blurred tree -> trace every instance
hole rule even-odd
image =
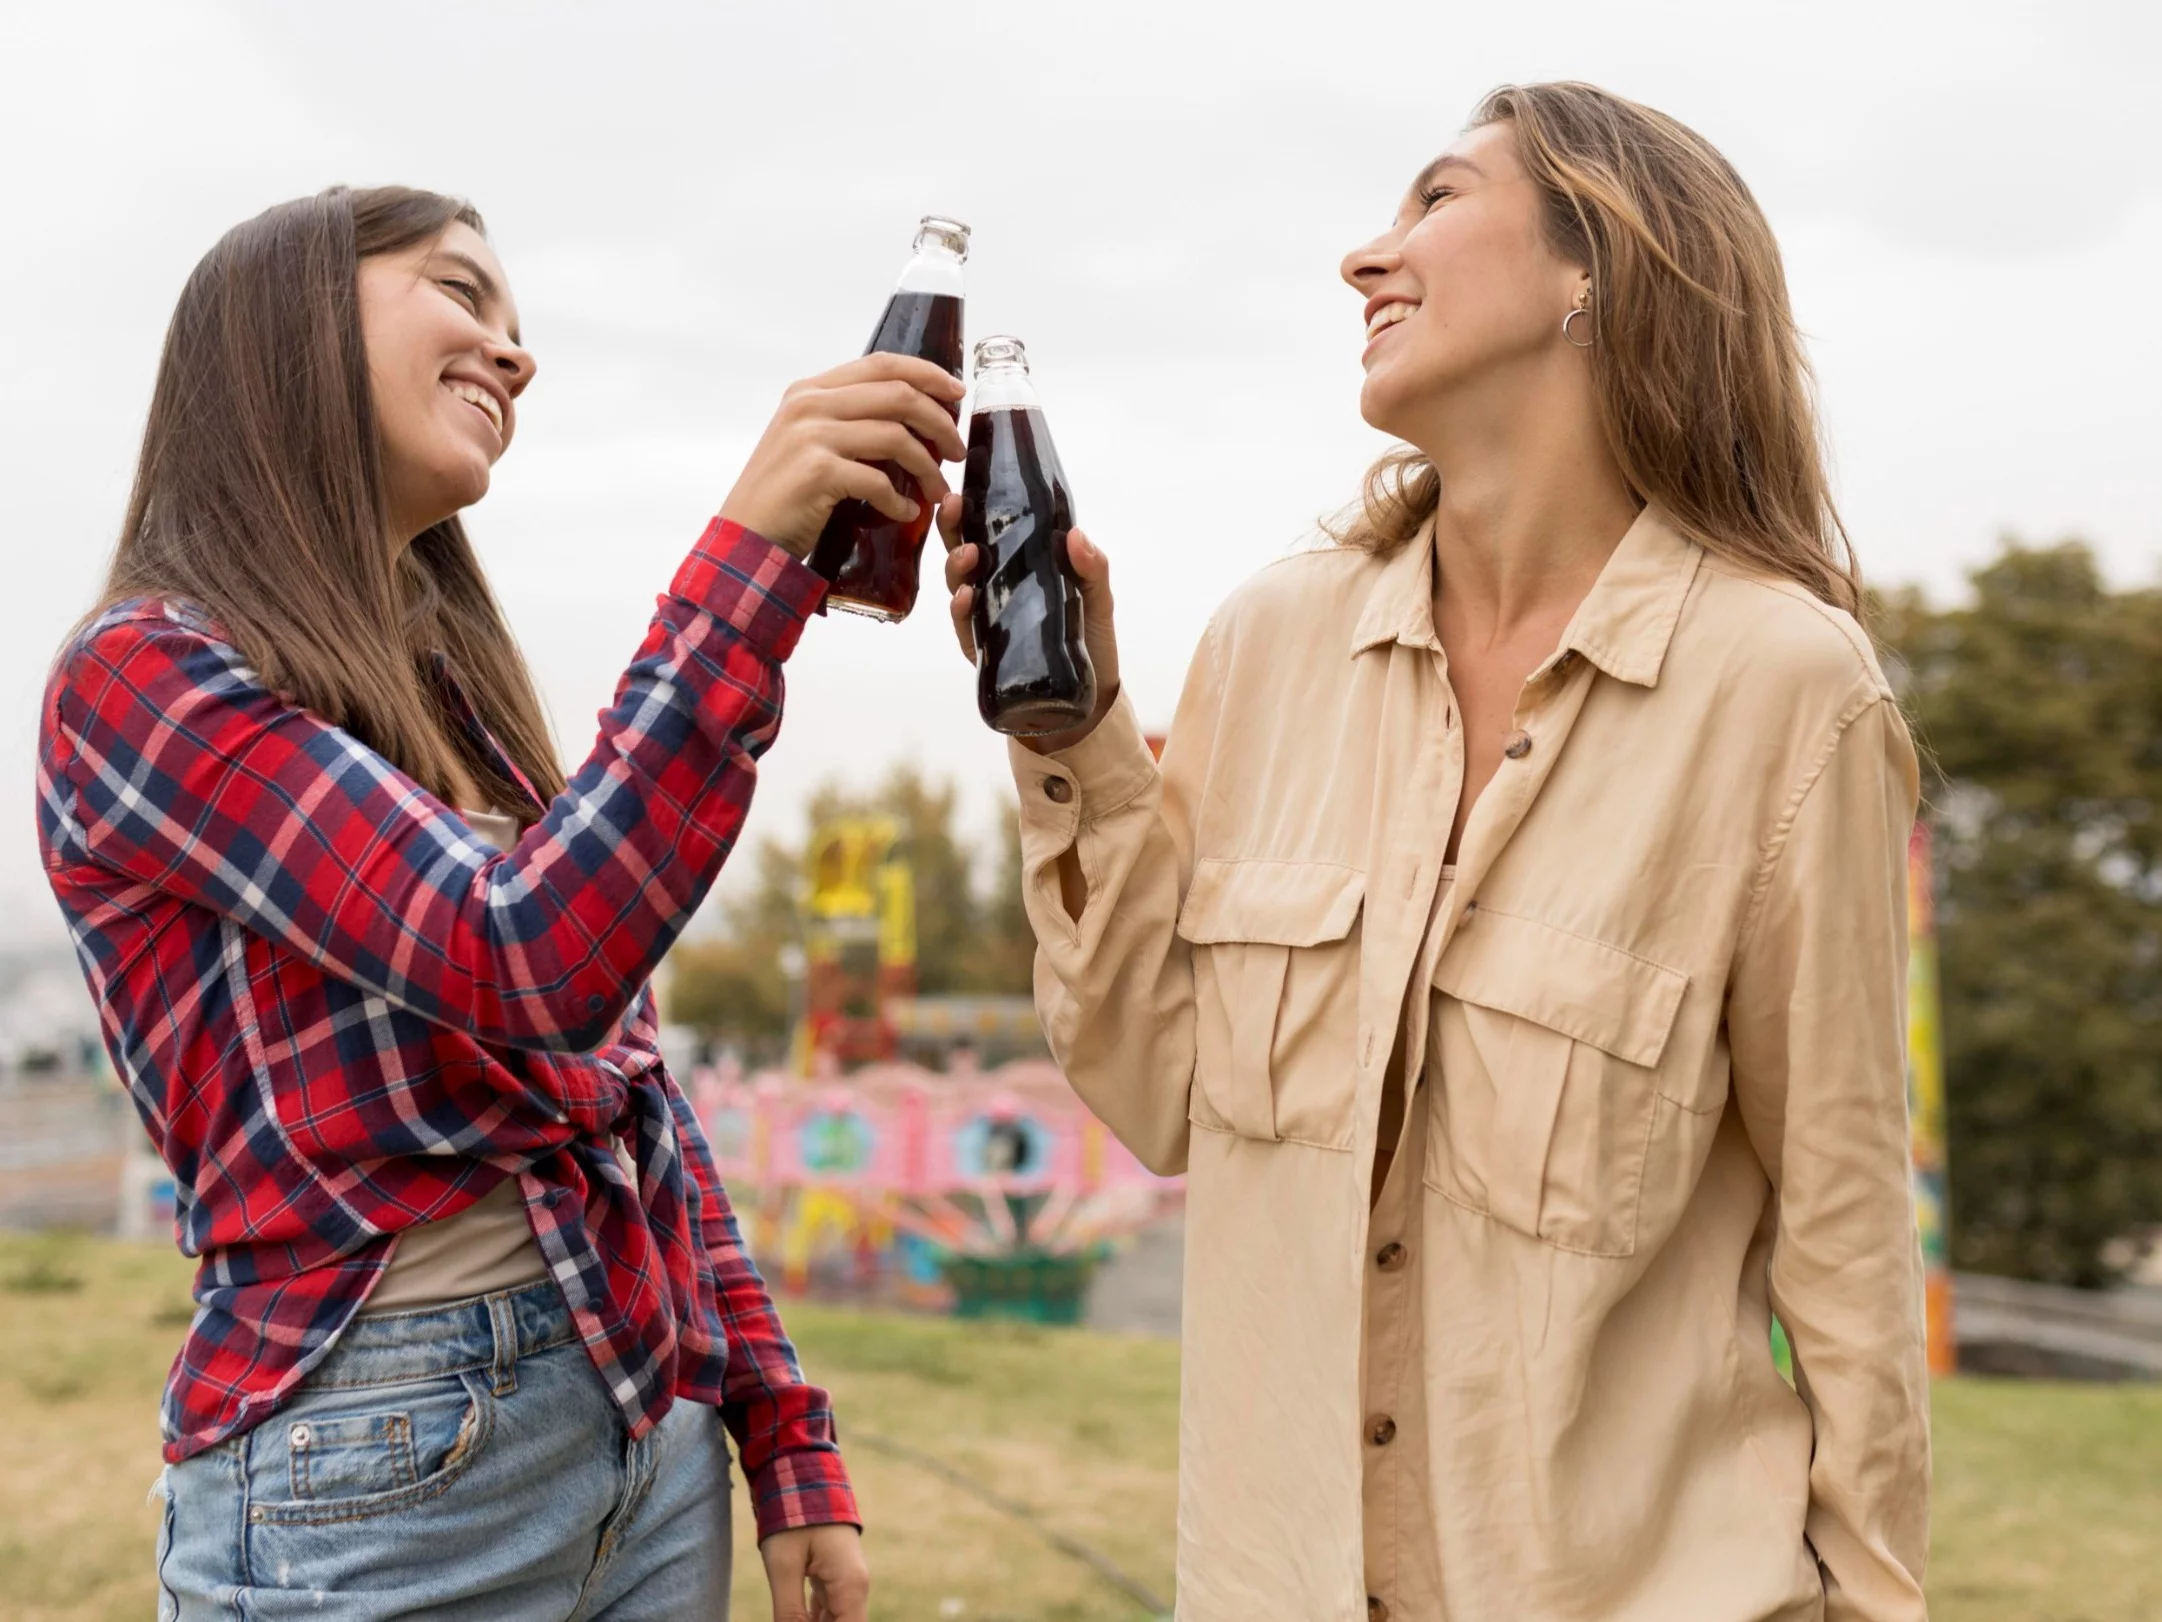
[[[667,1018],[713,1040],[730,1042],[763,1063],[776,1059],[787,1043],[791,1014],[788,984],[775,959],[720,935],[680,941],[669,955],[665,1002]]]
[[[1032,991],[1036,940],[1023,905],[1023,873],[1017,807],[1009,800],[1002,805],[998,823],[1001,838],[999,862],[994,884],[983,911],[975,984],[981,991],[1025,995]]]
[[[707,1042],[734,1044],[753,1062],[774,1062],[786,1051],[792,1017],[789,983],[783,965],[784,948],[798,940],[796,914],[801,853],[768,838],[751,853],[757,868],[755,883],[715,903],[720,928],[682,937],[668,955],[662,1002],[666,1019],[693,1029]]]
[[[1936,826],[1953,1261],[1969,1269],[2092,1286],[2110,1278],[2109,1242],[2162,1220],[2162,591],[2109,591],[2088,548],[2075,542],[2033,550],[2008,541],[1996,560],[1973,573],[1970,605],[1938,611],[1913,591],[1888,600],[1881,624],[1925,758],[1925,802]]]
[[[980,862],[955,831],[957,792],[951,781],[930,783],[913,766],[901,765],[871,795],[856,794],[831,781],[814,792],[807,805],[804,838],[792,845],[769,839],[757,847],[755,883],[717,904],[718,929],[685,938],[671,954],[665,1004],[669,1019],[692,1027],[708,1040],[735,1043],[759,1058],[775,1057],[785,1045],[791,1014],[787,981],[781,966],[784,949],[800,940],[801,857],[812,828],[836,817],[874,813],[892,816],[901,826],[901,853],[911,866],[915,894],[918,990],[927,995],[966,992],[1027,994],[1035,944],[1021,909],[1018,835],[1010,805],[1000,817],[1002,854],[988,895],[978,893]]]

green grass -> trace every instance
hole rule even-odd
[[[1936,1484],[1929,1586],[1936,1622],[2154,1622],[2162,1617],[2162,1385],[2094,1386],[1963,1378],[1938,1383],[1932,1400]]]
[[[1175,1486],[1177,1350],[1168,1344],[1066,1331],[883,1317],[789,1303],[784,1312],[812,1374],[836,1394],[844,1447],[876,1437],[935,1456],[1099,1550],[1152,1589],[1170,1593]],[[185,1320],[186,1265],[165,1250],[69,1236],[0,1236],[0,1323],[10,1355],[0,1365],[0,1617],[12,1622],[135,1622],[151,1613],[150,1554],[156,1518],[144,1497],[158,1470],[155,1401]],[[1940,1384],[1935,1395],[1937,1494],[1930,1584],[1935,1622],[2151,1622],[2162,1617],[2162,1387],[2086,1387],[1964,1379]],[[849,1452],[867,1515],[877,1615],[906,1622],[951,1616],[970,1622],[1123,1622],[1141,1613],[1100,1579],[1014,1522],[903,1459],[857,1444]],[[769,1614],[739,1488],[737,1617],[754,1621]]]

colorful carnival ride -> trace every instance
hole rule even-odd
[[[885,1064],[811,1080],[775,1072],[746,1077],[725,1067],[702,1069],[694,1076],[693,1101],[754,1252],[785,1289],[1062,1322],[1078,1317],[1093,1268],[1119,1241],[1178,1205],[1182,1185],[1150,1174],[1086,1110],[1054,1064],[1022,1059],[990,1072],[977,1071],[962,1058],[943,1073],[912,1065]]]
[[[1027,998],[917,998],[914,882],[895,820],[852,816],[822,823],[806,848],[801,907],[802,969],[789,1068],[748,1076],[728,1064],[694,1072],[691,1095],[756,1256],[785,1289],[1064,1321],[1078,1316],[1093,1269],[1121,1240],[1179,1203],[1182,1184],[1150,1175],[1093,1117],[1047,1058]],[[979,1069],[979,1053],[1026,1054],[991,1070]]]
[[[818,827],[806,850],[802,916],[804,964],[803,998],[794,1041],[795,1069],[808,1076],[824,1062],[848,1066],[886,1060],[893,1057],[896,1032],[889,1008],[915,991],[916,934],[913,876],[899,852],[900,828],[890,817],[863,817],[832,820]]]

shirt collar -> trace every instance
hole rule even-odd
[[[1647,504],[1620,542],[1563,635],[1561,648],[1577,652],[1615,679],[1646,687],[1656,686],[1668,648],[1703,555],[1703,548],[1682,535],[1657,503]]]
[[[1678,532],[1657,503],[1646,506],[1622,538],[1562,636],[1560,651],[1575,651],[1615,679],[1642,686],[1655,686],[1703,550]],[[1351,649],[1354,656],[1389,640],[1439,650],[1440,643],[1432,621],[1433,553],[1430,520],[1382,566],[1354,633]]]
[[[1355,629],[1350,650],[1354,656],[1382,643],[1394,641],[1439,651],[1441,645],[1432,620],[1433,580],[1432,518],[1427,519],[1404,545],[1384,560]]]

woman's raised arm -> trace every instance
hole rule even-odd
[[[618,687],[589,759],[509,854],[496,853],[448,806],[353,736],[269,689],[216,627],[180,606],[141,601],[106,613],[64,654],[48,695],[40,761],[41,810],[53,826],[48,857],[125,906],[127,890],[144,885],[211,909],[404,1009],[499,1045],[579,1052],[602,1041],[701,902],[742,826],[761,756],[779,729],[783,665],[825,586],[778,546],[730,521],[714,520],[683,563]]]

